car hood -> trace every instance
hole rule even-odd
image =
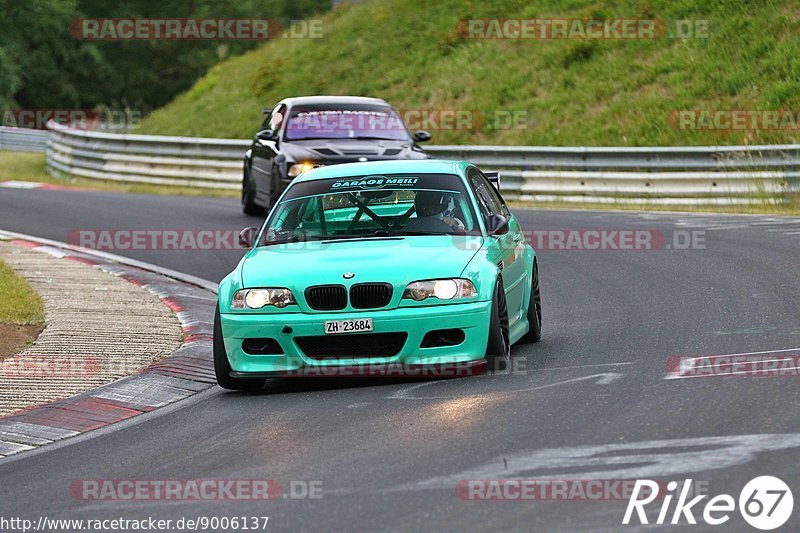
[[[368,282],[387,282],[399,289],[416,280],[460,276],[467,265],[481,247],[484,240],[479,236],[414,236],[371,239],[305,242],[266,246],[251,250],[245,257],[241,265],[242,288],[267,287],[285,287],[302,291],[308,286],[324,284],[348,284]],[[350,279],[343,278],[343,273],[354,273],[354,277]]]
[[[374,140],[333,139],[327,140],[285,141],[281,147],[282,151],[291,159],[295,161],[306,160],[332,164],[363,161],[405,159],[424,159],[428,156],[410,141]]]

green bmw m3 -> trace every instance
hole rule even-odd
[[[541,337],[541,306],[537,256],[496,188],[497,178],[464,161],[421,160],[356,163],[317,168],[298,176],[283,193],[261,228],[247,228],[240,236],[240,243],[250,249],[219,287],[213,346],[216,377],[221,387],[237,390],[259,389],[269,377],[293,376],[414,375],[447,376],[447,369],[504,369],[510,358],[510,346],[517,342],[538,342]]]

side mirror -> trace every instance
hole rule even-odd
[[[425,142],[430,140],[431,139],[431,135],[428,131],[422,130],[420,130],[415,132],[413,136],[413,140],[416,142]]]
[[[259,140],[269,141],[273,141],[277,140],[277,135],[271,130],[261,130],[256,134],[256,138]]]
[[[489,235],[503,235],[508,233],[509,229],[508,220],[505,216],[499,214],[495,214],[489,216],[486,222],[487,231]]]
[[[244,229],[240,232],[238,241],[240,247],[248,249],[253,247],[256,238],[258,234],[258,228],[254,227],[249,227]]]

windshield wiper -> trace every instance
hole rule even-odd
[[[310,241],[314,241],[327,240],[332,238],[336,238],[336,236],[293,236],[288,238],[280,240],[266,241],[262,242],[259,246],[264,246],[285,244],[303,242]]]
[[[435,236],[450,235],[452,234],[441,232],[401,231],[389,231],[380,229],[370,233],[360,234],[319,235],[309,236],[293,236],[287,239],[272,241],[264,241],[258,246],[265,246],[314,241],[358,240],[363,239],[385,239],[400,238],[404,236]]]
[[[402,235],[415,236],[434,236],[451,235],[455,235],[450,233],[442,232],[433,232],[415,231],[399,230],[390,234],[391,235],[404,236]]]
[[[335,241],[338,240],[384,240],[399,239],[403,236],[390,233],[385,230],[378,230],[372,233],[362,234],[350,234],[329,236],[323,240]]]
[[[334,240],[348,240],[367,239],[371,239],[390,238],[396,236],[396,235],[385,232],[379,231],[371,234],[366,234],[354,235],[352,234],[336,236],[333,236],[329,239]]]

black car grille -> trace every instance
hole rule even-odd
[[[394,333],[371,333],[345,334],[318,336],[301,336],[294,339],[298,346],[306,356],[315,359],[326,359],[368,357],[391,357],[397,355],[402,349],[407,338],[407,333],[402,332]]]
[[[352,307],[358,309],[378,308],[386,306],[391,299],[393,290],[391,284],[385,283],[363,283],[353,285],[350,290],[350,302]]]
[[[371,155],[378,155],[378,150],[343,150],[342,153],[349,156],[356,156],[360,155],[364,156]]]
[[[337,310],[344,309],[347,304],[347,292],[345,287],[341,285],[322,285],[318,286],[309,287],[305,292],[306,301],[311,308],[317,310]]]

